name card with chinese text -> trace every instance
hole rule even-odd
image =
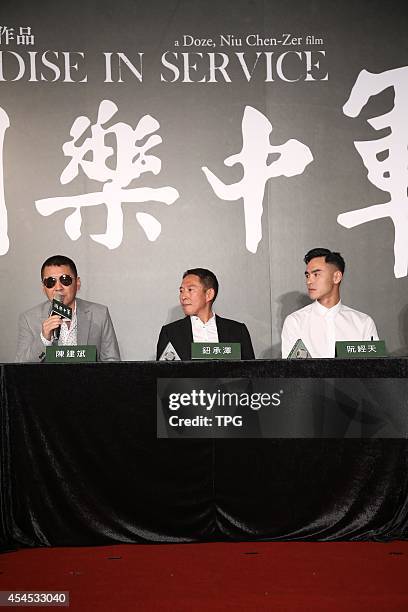
[[[223,360],[230,359],[241,359],[241,347],[240,343],[213,343],[193,342],[191,346],[191,359],[219,359]]]
[[[63,363],[96,362],[96,346],[92,345],[76,345],[74,346],[50,346],[46,348],[45,362],[52,363]]]
[[[371,358],[386,357],[387,353],[384,340],[375,341],[337,341],[335,346],[336,352],[336,357],[341,358],[353,358],[364,359]]]
[[[61,301],[54,299],[52,301],[52,309],[51,311],[53,315],[56,314],[60,316],[64,319],[71,320],[72,320],[72,309],[68,306],[64,304]]]

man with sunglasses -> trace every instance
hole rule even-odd
[[[42,287],[48,301],[40,304],[20,315],[16,358],[16,362],[39,362],[43,359],[46,347],[53,344],[64,345],[95,345],[97,350],[97,360],[102,361],[119,361],[120,357],[118,345],[113,325],[107,307],[102,305],[77,298],[76,295],[81,285],[75,264],[70,258],[60,255],[56,255],[47,259],[43,264],[41,270]],[[59,300],[72,309],[72,321],[64,320],[59,315],[50,313],[50,304],[55,297],[59,295]]]

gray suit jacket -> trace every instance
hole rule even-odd
[[[78,345],[95,345],[97,349],[97,361],[120,361],[120,354],[114,329],[107,306],[76,298],[77,318],[77,339]],[[43,322],[49,315],[50,302],[46,301],[21,314],[19,318],[17,349],[15,362],[41,362],[45,349],[40,336]]]

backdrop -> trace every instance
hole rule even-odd
[[[401,3],[353,2],[251,0],[213,1],[106,0],[34,3],[2,0],[0,11],[0,308],[1,326],[0,362],[14,359],[18,313],[41,301],[40,265],[47,256],[61,252],[75,259],[82,280],[81,297],[110,305],[123,359],[153,359],[160,326],[183,315],[177,304],[181,273],[188,267],[205,266],[215,271],[222,287],[215,308],[219,314],[245,322],[251,332],[257,357],[279,357],[281,328],[285,315],[309,302],[305,294],[303,254],[312,247],[325,246],[341,252],[348,263],[341,293],[344,303],[371,314],[391,353],[404,355],[408,341],[407,280],[408,250],[408,163],[407,142],[408,64],[407,15]]]

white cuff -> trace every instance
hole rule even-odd
[[[44,346],[52,346],[53,344],[51,340],[47,340],[43,335],[41,331],[40,336],[41,340]]]

